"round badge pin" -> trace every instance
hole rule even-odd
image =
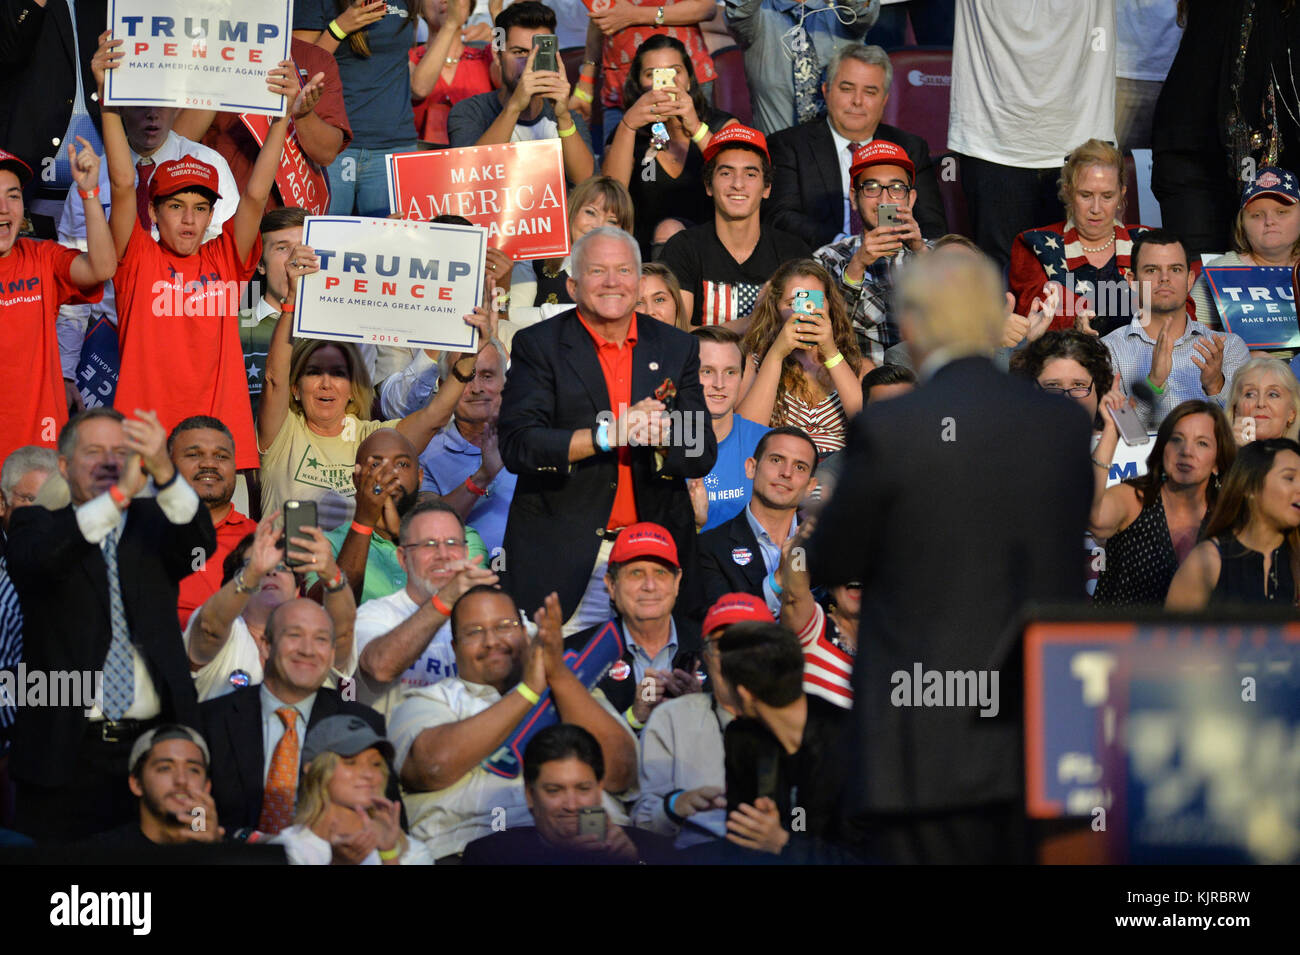
[[[631,667],[627,662],[620,660],[613,665],[609,672],[609,676],[616,681],[620,682],[626,680],[631,673]]]
[[[739,566],[745,566],[751,562],[753,556],[750,549],[743,547],[737,547],[732,550],[731,555],[734,562]]]
[[[241,669],[236,669],[229,675],[228,682],[235,687],[244,687],[250,685],[251,680],[249,674],[245,671]]]

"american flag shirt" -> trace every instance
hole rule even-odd
[[[862,353],[877,365],[884,364],[886,349],[902,341],[891,307],[891,298],[897,274],[916,254],[905,246],[897,256],[880,257],[866,269],[861,286],[855,287],[844,282],[844,271],[864,240],[860,234],[821,247],[813,255],[838,281]],[[934,243],[926,241],[927,250]]]
[[[703,325],[714,325],[732,321],[751,314],[761,285],[752,283],[724,283],[705,280],[703,284],[702,292],[703,296]]]

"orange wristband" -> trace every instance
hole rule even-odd
[[[375,528],[359,524],[356,520],[351,523],[351,530],[363,536],[371,536],[373,533],[374,529]]]
[[[430,599],[430,601],[435,610],[446,618],[450,619],[452,615],[452,609],[446,606],[437,593],[434,593]]]

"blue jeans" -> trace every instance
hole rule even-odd
[[[386,217],[391,212],[389,201],[386,154],[390,152],[410,152],[417,148],[413,142],[388,150],[375,150],[351,146],[340,152],[328,169],[331,197],[330,214]]]

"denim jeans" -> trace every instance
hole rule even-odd
[[[416,142],[412,142],[389,150],[375,150],[351,146],[339,153],[334,162],[328,168],[331,196],[330,214],[386,217],[390,212],[386,156],[387,152],[407,152],[416,150]]]

